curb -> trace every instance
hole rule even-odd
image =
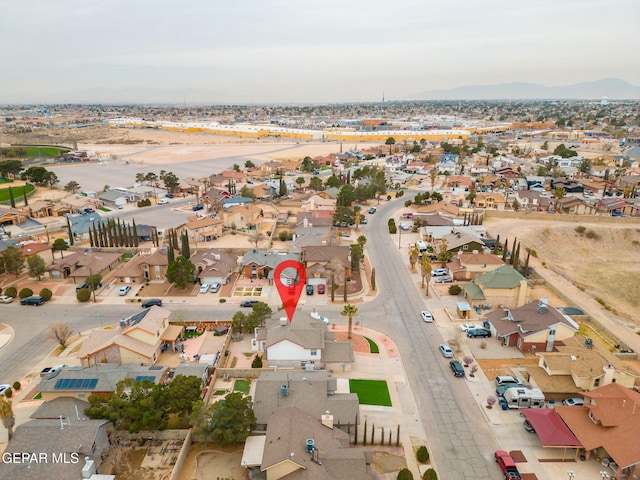
[[[0,332],[4,332],[0,336],[0,349],[1,349],[10,343],[13,339],[15,335],[14,329],[10,326],[6,324],[2,323],[0,326],[3,327]]]

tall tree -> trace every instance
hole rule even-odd
[[[69,246],[66,241],[62,238],[57,238],[53,243],[51,249],[52,247],[52,252],[54,252],[59,251],[61,254],[61,258],[64,258],[63,253],[63,251],[66,251],[69,247]]]
[[[356,306],[350,304],[346,304],[340,314],[344,316],[348,317],[348,339],[352,339],[352,321],[353,317],[357,314],[358,310]]]
[[[385,141],[385,145],[388,145],[389,147],[389,153],[391,156],[392,152],[392,147],[396,142],[394,138],[392,137],[388,137]]]
[[[15,199],[13,194],[13,190],[11,186],[10,185],[8,189],[10,200],[10,204],[12,208],[16,208]]]
[[[46,271],[46,267],[44,259],[40,255],[35,254],[28,257],[27,258],[28,273],[31,278],[36,278],[39,282]]]
[[[178,288],[182,290],[186,288],[186,286],[194,281],[196,268],[190,260],[181,255],[177,257],[175,261],[169,264],[167,268],[166,275],[169,282],[174,283]]]
[[[3,425],[7,430],[7,437],[10,442],[13,435],[13,428],[15,425],[15,414],[12,408],[12,401],[8,399],[2,394],[0,397],[0,418],[2,421]]]
[[[432,269],[432,265],[427,255],[423,255],[420,261],[420,270],[422,282],[422,288],[426,287],[425,286],[425,278],[429,278],[431,274]],[[428,293],[428,288],[427,291]]]
[[[213,441],[221,445],[235,445],[245,440],[256,426],[256,420],[252,405],[251,397],[245,396],[240,392],[233,392],[225,396],[224,400],[220,400],[213,405],[210,419],[213,430],[211,434]]]
[[[5,273],[15,274],[17,278],[23,270],[25,265],[25,259],[19,249],[13,246],[9,246],[4,249],[0,258],[0,262],[2,266]]]
[[[80,184],[76,181],[74,180],[70,180],[63,188],[66,192],[76,193],[79,188],[80,188]]]

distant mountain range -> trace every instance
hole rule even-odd
[[[447,89],[433,90],[420,93],[411,96],[411,100],[506,100],[511,99],[515,100],[576,99],[600,99],[605,96],[612,100],[633,99],[640,99],[640,86],[636,86],[620,79],[612,78],[606,78],[600,80],[569,85],[550,87],[532,83],[509,83],[489,85],[471,85]]]

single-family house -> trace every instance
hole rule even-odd
[[[442,240],[446,241],[447,251],[455,254],[467,252],[483,252],[484,248],[484,244],[481,238],[470,232],[466,232],[458,230],[444,236]]]
[[[197,245],[197,242],[209,242],[218,238],[223,234],[223,221],[217,217],[213,218],[207,215],[200,218],[196,218],[178,227],[178,232],[181,233],[186,232],[189,239],[194,241]]]
[[[505,264],[501,258],[495,255],[486,253],[477,250],[473,252],[463,252],[455,257],[446,265],[454,280],[462,281],[471,280],[478,275],[487,273]]]
[[[209,284],[218,283],[225,285],[231,281],[232,274],[236,271],[238,264],[238,258],[236,254],[224,252],[216,249],[211,249],[195,252],[190,259],[195,266],[199,278],[202,284],[206,283]]]
[[[272,273],[278,264],[286,260],[293,260],[300,261],[301,253],[290,253],[270,252],[265,250],[251,249],[244,254],[241,263],[242,272],[246,278],[256,279],[259,278],[265,278],[272,279]]]
[[[461,285],[464,296],[468,303],[473,306],[486,303],[501,304],[508,308],[520,307],[526,303],[528,291],[528,287],[527,280],[519,272],[509,265],[504,265],[487,273],[476,276],[471,283]]]
[[[103,203],[99,198],[78,194],[74,194],[66,196],[58,201],[59,204],[67,208],[72,212],[78,212],[82,211],[87,208],[92,208],[90,209],[96,210],[102,207]]]
[[[256,381],[254,395],[254,411],[259,428],[268,424],[270,418],[280,409],[285,409],[295,406],[312,416],[319,417],[329,411],[334,416],[334,422],[344,425],[357,422],[359,415],[358,395],[351,393],[339,393],[337,384],[338,379],[326,371],[276,371],[263,371]]]
[[[288,322],[286,316],[267,328],[264,343],[255,344],[259,348],[264,346],[264,358],[268,366],[287,367],[304,367],[311,370],[318,369],[348,371],[355,360],[352,343],[336,341],[332,332],[328,330],[325,322],[300,314],[293,318],[293,322]],[[260,337],[260,329],[256,329],[256,338]]]
[[[100,274],[103,278],[118,267],[121,262],[121,254],[107,252],[89,250],[85,251],[77,252],[68,255],[58,260],[52,265],[48,267],[48,271],[51,278],[71,278],[77,283],[83,283],[91,275],[95,275]]]
[[[52,264],[53,260],[53,253],[51,245],[43,243],[33,242],[21,242],[19,245],[20,252],[25,259],[35,255],[42,257],[46,265]]]
[[[506,198],[502,195],[495,192],[480,192],[476,194],[474,201],[474,206],[478,208],[491,209],[496,209],[503,208],[506,203]]]
[[[262,209],[253,204],[245,204],[230,207],[221,212],[220,216],[222,217],[223,226],[232,230],[237,229],[257,230],[260,231],[262,227]]]
[[[123,207],[128,203],[137,201],[138,199],[135,194],[130,193],[125,189],[118,189],[112,188],[100,194],[98,198],[105,206],[113,208],[119,208]]]
[[[548,304],[545,298],[539,301],[533,301],[516,308],[506,308],[498,309],[487,314],[486,318],[493,334],[504,346],[514,346],[524,353],[540,351],[553,352],[557,345],[563,345],[577,333],[579,326],[569,317]]]
[[[168,349],[173,350],[183,327],[178,325],[169,325],[169,319],[170,311],[161,307],[153,306],[122,320],[120,331],[114,330],[105,330],[93,331],[85,341],[78,354],[82,365],[88,366],[99,363],[111,363],[124,364],[131,363],[139,365],[155,365],[161,352]]]
[[[104,419],[90,419],[85,417],[84,410],[89,406],[89,402],[68,398],[61,398],[43,403],[38,407],[28,420],[18,426],[4,451],[5,458],[19,458],[30,453],[34,457],[29,461],[3,461],[0,467],[0,479],[38,480],[47,478],[70,479],[86,478],[86,474],[95,474],[102,463],[102,459],[107,457],[110,448],[108,436],[109,421]],[[113,480],[115,475],[100,475],[103,480]]]
[[[325,210],[333,212],[335,209],[338,201],[334,198],[327,198],[322,195],[312,195],[307,199],[301,202],[301,208],[307,211],[321,210]]]
[[[547,195],[539,191],[527,190],[519,190],[515,192],[515,197],[520,207],[520,209],[538,211],[548,211],[551,205],[551,201]]]
[[[437,161],[437,166],[439,174],[443,174],[447,173],[453,175],[458,172],[458,167],[459,155],[449,153],[445,153],[439,157]]]
[[[556,198],[554,202],[556,209],[563,213],[570,214],[594,214],[596,210],[594,205],[587,203],[580,198],[573,196],[567,196],[560,198]]]
[[[156,248],[147,250],[143,249],[133,257],[129,259],[126,263],[115,271],[113,276],[116,282],[123,284],[140,284],[145,282],[164,281],[166,277],[166,273],[169,261],[168,262],[167,248]],[[179,252],[175,252],[175,256],[179,255]]]
[[[351,276],[350,246],[336,246],[320,245],[318,246],[306,246],[302,248],[302,261],[305,266],[307,275],[307,283],[313,285],[322,284],[326,284],[332,268],[342,268],[347,278]]]

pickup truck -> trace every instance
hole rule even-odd
[[[498,464],[502,471],[504,475],[505,480],[519,480],[522,478],[518,470],[514,461],[508,452],[500,450],[495,452],[495,460]]]

